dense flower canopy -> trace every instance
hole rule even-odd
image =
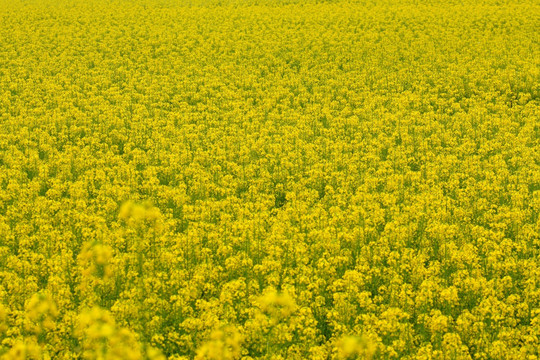
[[[540,341],[540,4],[533,0],[318,1],[312,0],[0,0],[0,358],[12,359],[539,359]]]

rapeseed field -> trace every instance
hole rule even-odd
[[[540,357],[540,3],[535,0],[361,0],[357,1],[267,0],[0,0],[0,359],[151,359],[158,360],[315,359],[501,359],[532,360]]]

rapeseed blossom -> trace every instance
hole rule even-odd
[[[398,1],[378,0],[0,0],[0,359],[318,359],[538,359],[540,343],[540,79],[539,4],[533,0]]]

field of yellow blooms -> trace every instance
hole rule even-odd
[[[198,360],[477,359],[540,360],[540,2],[533,0],[0,0],[0,359]]]

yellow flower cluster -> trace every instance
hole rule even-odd
[[[540,359],[540,3],[531,0],[0,0],[0,359],[232,359],[440,359]]]

